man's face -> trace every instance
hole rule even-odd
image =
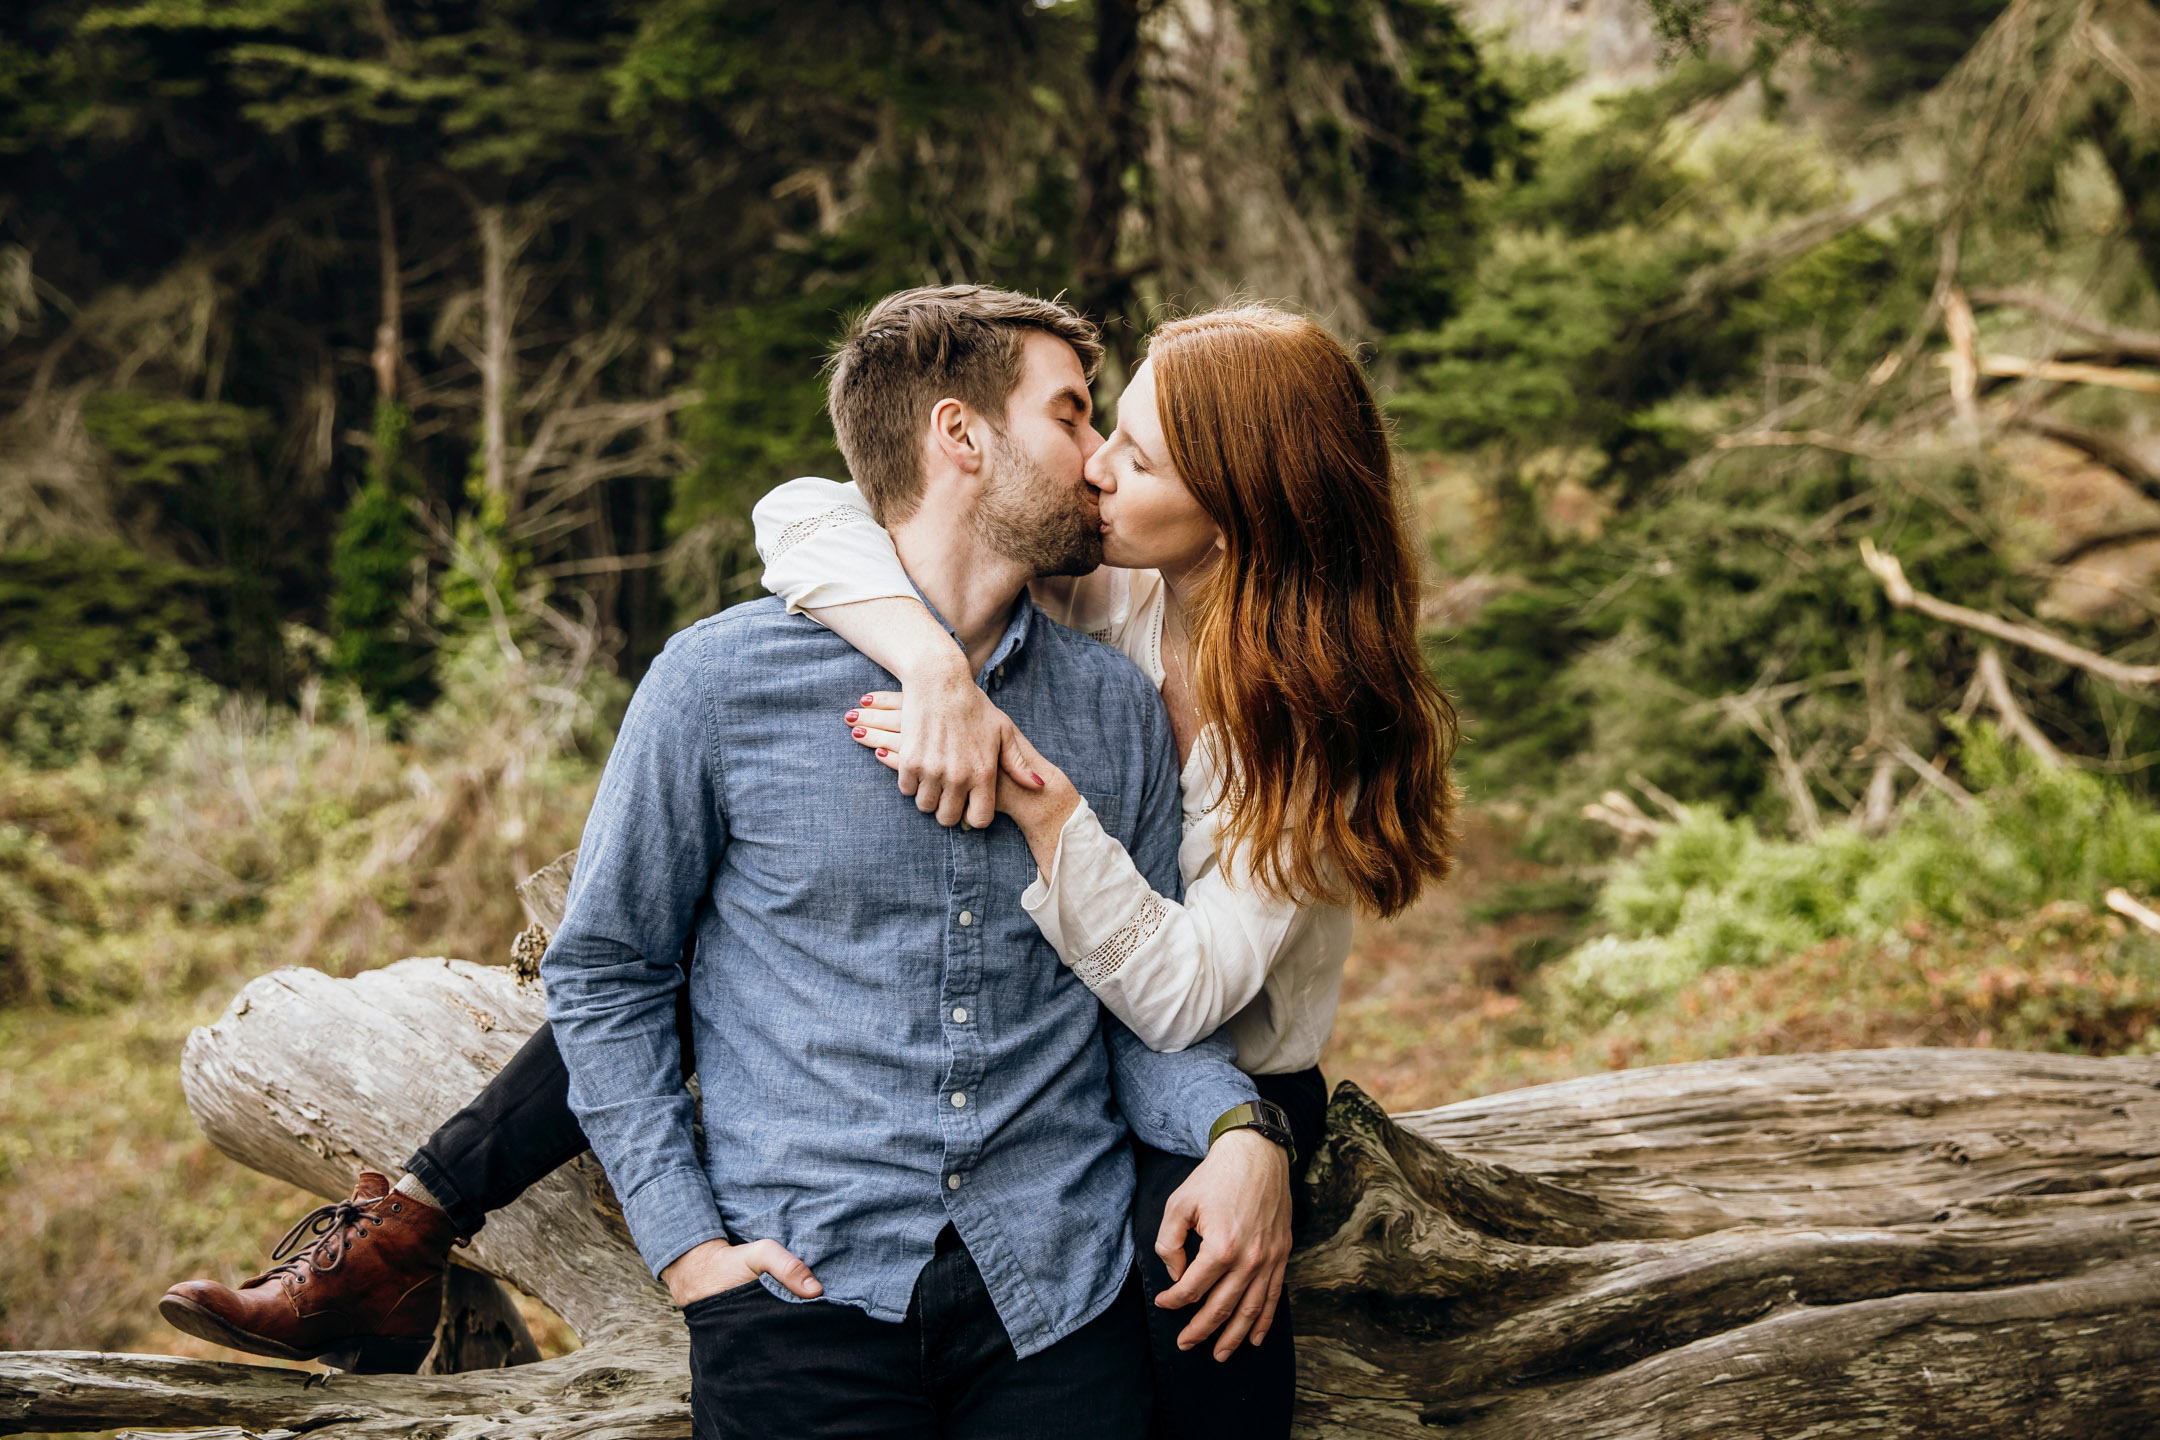
[[[1095,494],[1082,474],[1089,458],[1103,442],[1091,423],[1092,409],[1084,371],[1073,348],[1053,336],[1035,330],[1026,336],[1021,381],[1010,397],[1001,432],[991,435],[982,493],[975,511],[975,526],[987,545],[1038,575],[1088,574],[1102,562],[1103,539]]]

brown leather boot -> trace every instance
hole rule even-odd
[[[204,1279],[173,1286],[159,1301],[160,1313],[170,1324],[191,1335],[239,1350],[289,1359],[324,1358],[328,1364],[365,1373],[412,1373],[430,1349],[439,1318],[449,1249],[457,1238],[446,1214],[403,1193],[394,1193],[386,1176],[363,1170],[350,1200],[321,1207],[299,1221],[272,1252],[273,1266],[234,1289]]]

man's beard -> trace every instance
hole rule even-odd
[[[1015,446],[1005,443],[998,445],[993,469],[975,511],[974,524],[978,537],[992,549],[1038,576],[1084,576],[1102,563],[1103,543],[1098,516],[1080,488],[1065,489],[1048,477],[1041,468]]]

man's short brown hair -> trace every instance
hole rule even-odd
[[[1044,332],[1071,345],[1091,381],[1104,351],[1096,325],[1064,304],[985,286],[952,285],[905,290],[886,297],[855,319],[829,365],[829,410],[841,453],[876,519],[886,526],[906,520],[920,501],[924,486],[923,435],[932,407],[943,398],[958,399],[1002,427],[1009,401],[1021,379],[1026,336],[1031,330]]]

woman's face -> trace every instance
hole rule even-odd
[[[1125,568],[1152,568],[1178,575],[1205,561],[1221,539],[1220,532],[1171,465],[1157,409],[1151,361],[1139,367],[1118,402],[1118,427],[1086,463],[1085,478],[1099,493],[1105,564]]]

